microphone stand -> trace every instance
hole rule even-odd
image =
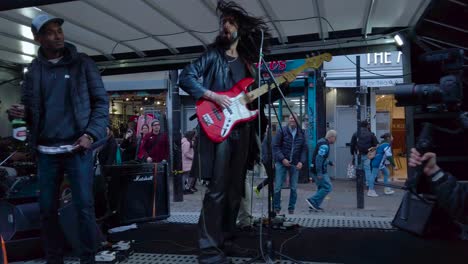
[[[268,128],[266,140],[267,140],[267,161],[265,165],[265,169],[267,173],[268,181],[268,195],[267,199],[268,209],[268,223],[267,240],[265,245],[261,244],[261,254],[258,256],[244,263],[254,263],[262,259],[267,263],[274,263],[277,256],[281,257],[295,263],[303,263],[274,250],[272,235],[272,220],[276,215],[272,207],[272,203],[274,191],[273,186],[273,179],[275,176],[275,171],[273,167],[272,142],[271,110],[272,106],[272,101],[271,92],[272,88],[271,84],[268,84]],[[264,32],[261,30],[262,35],[260,48],[258,68],[258,84],[261,84],[261,65],[265,68],[268,73],[273,85],[273,88],[277,88],[289,111],[293,113],[291,109],[287,103],[284,95],[280,88],[280,86],[273,74],[267,66],[266,62],[263,57],[263,46]],[[260,99],[259,97],[258,106],[261,107]],[[263,253],[263,245],[265,248],[266,254]],[[299,124],[297,121],[295,116],[293,115],[296,123]],[[262,241],[262,237],[260,234],[260,243]],[[281,120],[278,120],[281,128]],[[259,225],[263,225],[262,220]]]

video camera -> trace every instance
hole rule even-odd
[[[431,152],[436,152],[438,156],[451,157],[468,155],[465,148],[468,143],[464,135],[468,127],[468,113],[465,112],[468,106],[464,100],[463,93],[463,76],[464,53],[463,49],[458,49],[454,48],[424,53],[418,59],[413,66],[413,71],[417,71],[419,78],[418,80],[424,79],[426,83],[414,84],[405,84],[397,85],[395,93],[395,98],[397,101],[397,106],[414,106],[414,116],[410,117],[414,121],[411,125],[414,132],[419,134],[415,142],[415,147],[420,153]],[[460,162],[449,160],[446,157],[445,162],[449,162],[454,173],[459,169],[457,166],[462,165]],[[419,176],[411,183],[419,185]],[[456,142],[457,148],[454,148],[453,142]],[[437,81],[438,79],[440,83],[433,83]],[[424,187],[419,189],[429,189]]]
[[[462,83],[463,77],[463,73],[464,53],[463,49],[447,49],[445,50],[435,51],[422,54],[419,59],[420,64],[426,66],[422,69],[438,69],[442,76],[440,78],[439,83],[413,84],[402,84],[396,86],[395,97],[397,101],[397,106],[417,106],[417,105],[434,107],[435,106],[441,106],[445,110],[456,111],[463,101],[463,87]],[[428,80],[435,76],[428,76]]]

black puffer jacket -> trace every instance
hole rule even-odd
[[[296,134],[294,138],[287,125],[282,128],[278,130],[276,135],[273,140],[272,144],[274,159],[277,162],[281,163],[283,159],[287,159],[292,165],[297,165],[298,162],[301,162],[302,164],[306,164],[306,156],[307,146],[306,141],[305,134],[303,130],[299,128],[296,130]]]
[[[70,88],[75,125],[80,130],[80,134],[86,133],[90,135],[97,141],[106,136],[106,127],[108,123],[108,97],[99,72],[94,62],[87,55],[76,52],[76,47],[69,43],[65,43],[65,51],[64,55],[69,62],[68,66],[70,73]],[[30,65],[26,74],[22,87],[22,102],[25,106],[26,118],[30,133],[29,134],[30,146],[34,149],[37,145],[37,137],[39,133],[40,118],[42,109],[41,94],[41,74],[42,68],[41,64],[49,62],[42,55],[39,48],[38,58],[34,59]]]

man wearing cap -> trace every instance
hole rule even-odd
[[[77,52],[76,47],[64,41],[64,34],[61,26],[65,20],[47,15],[40,15],[33,19],[31,27],[36,42],[40,44],[37,56],[29,66],[22,85],[22,104],[13,105],[8,111],[10,118],[25,118],[28,124],[30,145],[37,155],[37,162],[40,192],[40,208],[43,244],[46,255],[47,263],[63,263],[63,233],[60,228],[57,211],[60,179],[66,174],[71,185],[74,206],[78,216],[80,240],[80,263],[93,263],[97,242],[93,195],[92,155],[91,144],[105,137],[108,120],[108,98],[97,67],[87,55]]]

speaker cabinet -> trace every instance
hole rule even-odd
[[[168,179],[168,166],[166,162],[158,163],[131,164],[121,165],[103,166],[102,172],[108,181],[108,193],[110,206],[111,210],[117,213],[119,224],[125,224],[130,223],[164,219],[169,218]]]
[[[0,201],[0,232],[5,241],[15,240],[39,236],[40,223],[39,210],[39,205],[36,197],[30,197],[32,198],[27,198],[3,200]]]

